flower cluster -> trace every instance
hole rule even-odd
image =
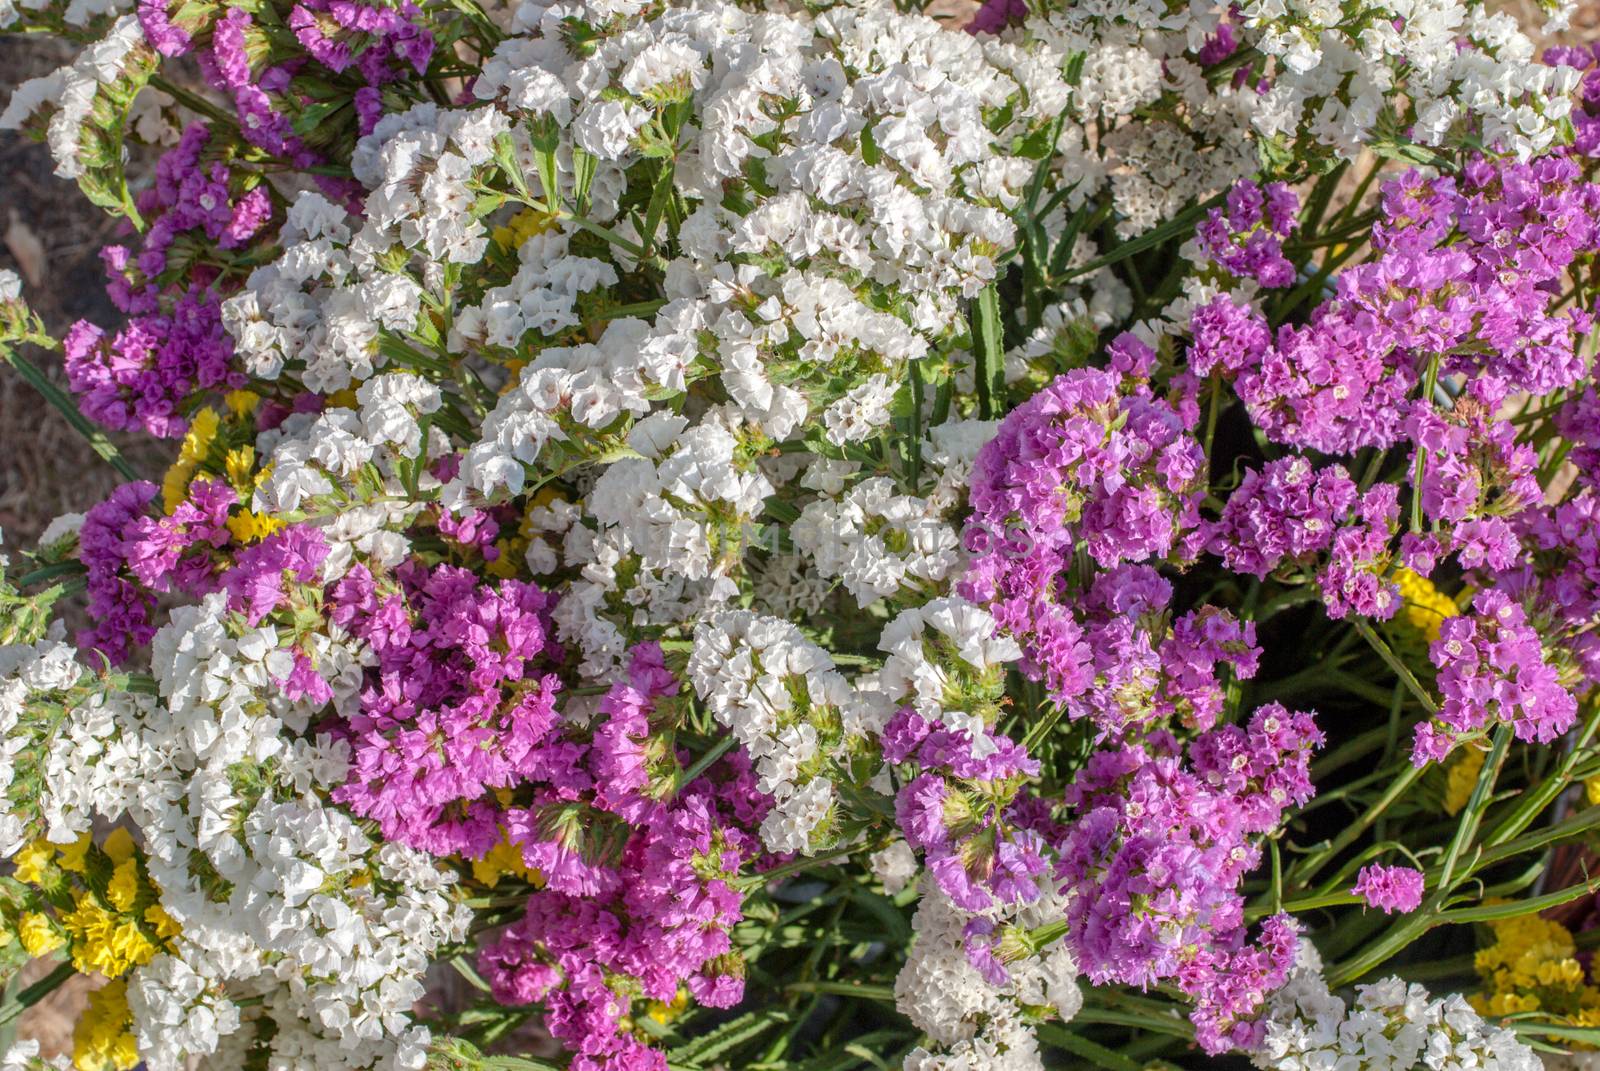
[[[573,1071],[901,1066],[917,1071],[1037,1071],[1069,1059],[1113,1068],[1230,1058],[1284,1071],[1385,1067],[1530,1071],[1538,1044],[1585,1040],[1586,955],[1551,916],[1586,895],[1600,755],[1600,415],[1589,336],[1600,285],[1600,84],[1592,50],[1556,50],[1542,66],[1514,21],[1477,3],[990,3],[966,33],[883,0],[781,4],[747,0],[0,0],[0,27],[61,32],[86,46],[65,68],[18,88],[0,122],[48,141],[60,173],[128,225],[102,253],[116,323],[68,325],[59,341],[0,272],[0,358],[42,389],[127,479],[0,568],[0,971],[41,956],[103,979],[76,1031],[78,1069],[484,1070],[552,1041]],[[1400,980],[1463,967],[1471,922],[1491,924],[1480,1010]],[[98,428],[167,442],[171,467],[143,473]],[[64,390],[27,353],[56,352]]]

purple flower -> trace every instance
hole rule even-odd
[[[1369,906],[1379,908],[1387,915],[1397,910],[1403,913],[1413,911],[1420,905],[1424,891],[1424,875],[1421,871],[1408,867],[1371,864],[1360,870],[1351,894],[1359,897]]]

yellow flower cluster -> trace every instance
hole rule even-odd
[[[65,947],[76,970],[115,978],[151,960],[180,928],[157,902],[158,890],[142,872],[133,839],[125,829],[116,829],[95,849],[87,832],[74,844],[59,846],[38,840],[17,854],[14,877],[42,890],[41,910],[26,911],[17,919],[17,932],[24,949],[32,956],[42,956]],[[94,851],[97,878],[91,878],[90,850]]]
[[[131,1016],[126,996],[126,981],[115,979],[90,994],[87,1008],[75,1026],[73,1062],[79,1071],[129,1071],[140,1063],[135,1040],[130,1028]]]
[[[185,500],[194,479],[202,472],[226,479],[243,503],[249,500],[270,469],[255,470],[257,460],[253,446],[241,439],[253,433],[254,425],[250,418],[260,401],[259,395],[247,390],[235,390],[223,398],[233,428],[246,434],[228,435],[222,417],[211,407],[203,407],[193,414],[178,457],[163,478],[162,495],[164,510],[170,514]],[[233,511],[227,523],[230,533],[242,543],[258,542],[282,526],[282,520],[240,506]]]
[[[1471,997],[1471,1003],[1481,1014],[1499,1016],[1535,1011],[1567,1025],[1587,1027],[1600,1026],[1600,989],[1576,958],[1576,949],[1571,933],[1560,924],[1533,914],[1488,923],[1495,941],[1476,953],[1475,964],[1483,983],[1483,990]]]
[[[1430,644],[1438,639],[1442,620],[1459,614],[1459,608],[1454,599],[1443,593],[1429,579],[1401,566],[1392,576],[1402,596],[1403,606],[1395,621],[1404,630]]]
[[[556,220],[550,214],[530,208],[526,208],[516,214],[506,224],[496,227],[491,234],[494,242],[507,252],[517,251],[527,239],[550,229]]]
[[[507,876],[542,887],[543,882],[538,872],[527,867],[520,846],[511,843],[508,837],[503,837],[483,858],[470,862],[474,881],[492,890]]]
[[[194,414],[180,448],[179,456],[163,477],[163,508],[169,514],[176,510],[187,495],[189,486],[215,441],[219,428],[219,415],[209,407],[203,407]]]

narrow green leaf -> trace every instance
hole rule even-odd
[[[1142,1065],[1136,1061],[1054,1023],[1039,1025],[1037,1032],[1041,1040],[1070,1052],[1095,1066],[1111,1071],[1142,1071]]]
[[[12,367],[51,404],[89,444],[96,454],[103,458],[126,480],[133,481],[140,479],[139,475],[104,434],[84,417],[73,400],[51,381],[31,362],[9,346],[0,344],[0,358]]]
[[[1003,335],[998,291],[992,283],[979,296],[973,304],[971,321],[979,415],[983,419],[995,419],[1003,414],[1005,385]]]

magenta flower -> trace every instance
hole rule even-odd
[[[1359,897],[1369,906],[1381,909],[1387,914],[1399,911],[1403,913],[1415,910],[1420,904],[1423,896],[1425,876],[1421,871],[1409,867],[1372,864],[1361,869],[1351,893]]]

